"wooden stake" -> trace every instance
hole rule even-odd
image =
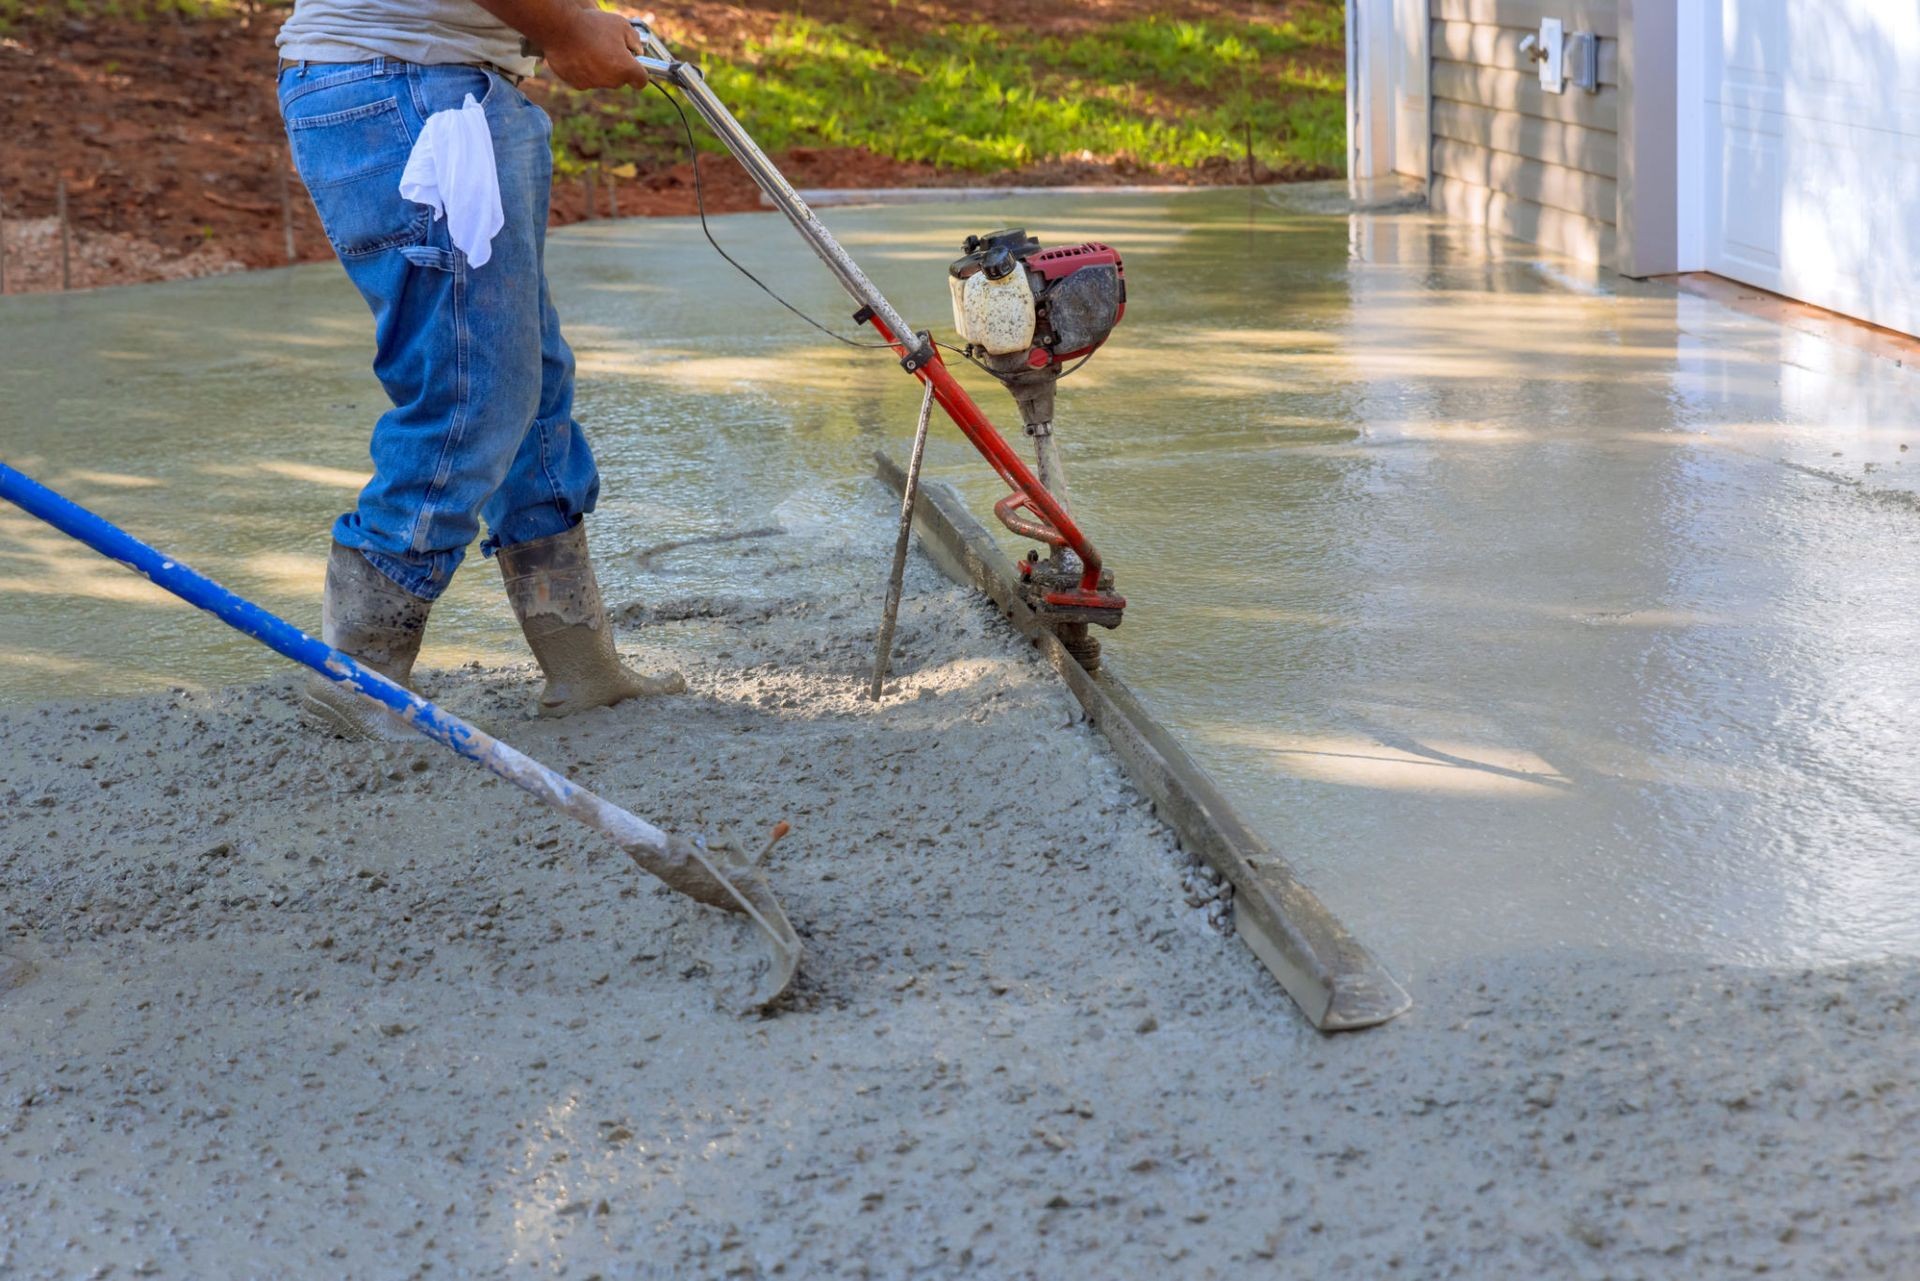
[[[290,182],[288,172],[291,157],[284,151],[276,151],[280,170],[280,200],[286,262],[291,264],[297,261]]]
[[[62,290],[71,290],[71,253],[68,210],[68,197],[65,179],[61,177],[57,183],[56,201],[59,230]]]
[[[1257,180],[1253,147],[1251,121],[1243,121],[1248,178],[1250,187],[1257,185]]]
[[[928,432],[935,384],[928,378],[925,386],[907,471],[902,486],[902,508],[891,570],[884,597],[882,622],[877,636],[875,662],[868,690],[869,700],[880,702],[888,670],[902,593],[905,564],[910,545],[919,490],[920,474]]]
[[[597,166],[588,166],[585,171],[583,178],[586,198],[585,202],[586,210],[585,217],[590,220],[597,216],[596,205],[596,190],[595,177],[597,170]]]
[[[609,216],[615,219],[620,218],[617,193],[617,176],[613,171],[609,170],[606,175]]]

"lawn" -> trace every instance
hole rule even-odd
[[[1344,150],[1344,10],[1340,0],[1083,0],[1046,9],[1020,0],[660,0],[656,23],[681,55],[700,64],[727,104],[799,187],[1260,182],[1340,175]],[[72,237],[72,283],[80,287],[330,257],[331,249],[289,169],[274,90],[275,36],[292,0],[0,0],[0,76],[8,85],[0,128],[0,212],[8,241],[8,290],[60,288],[70,279],[56,214],[64,207]],[[542,74],[523,87],[555,116],[552,220],[557,226],[589,216],[692,213],[694,188],[677,116],[660,92],[575,93]],[[703,175],[706,209],[718,214],[759,208],[759,193],[737,165],[708,164]],[[704,149],[719,149],[695,121]]]
[[[837,22],[786,13],[765,32],[691,8],[683,22],[660,20],[682,55],[703,64],[711,83],[766,147],[855,147],[891,160],[977,174],[1014,171],[1061,162],[1119,163],[1149,169],[1225,168],[1253,157],[1264,177],[1340,174],[1344,151],[1343,3],[1339,0],[1298,0],[1244,5],[1247,16],[1230,16],[1208,6],[1164,4],[1068,37],[1009,22],[901,21],[897,4],[877,0],[867,7],[891,21],[865,22],[859,5],[841,5]],[[672,111],[658,95],[582,95],[557,86],[547,100],[556,117],[555,156],[564,175],[592,164],[646,171],[678,155],[682,145]],[[72,21],[107,22],[253,20],[275,25],[290,0],[0,0],[0,32]]]
[[[1146,15],[1071,38],[985,24],[945,24],[907,37],[877,34],[857,23],[782,17],[770,33],[717,49],[689,42],[678,51],[703,65],[715,90],[770,151],[795,146],[858,147],[894,160],[986,175],[1071,160],[1183,169],[1244,162],[1250,150],[1263,173],[1280,176],[1338,175],[1345,149],[1342,5],[1318,0],[1274,21]],[[674,153],[680,142],[673,110],[657,95],[584,96],[557,89],[549,104],[559,121],[554,145],[564,171],[592,162],[650,168]]]

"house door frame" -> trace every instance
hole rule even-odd
[[[1349,174],[1358,180],[1402,173],[1426,181],[1429,177],[1431,137],[1429,73],[1430,68],[1428,0],[1349,0],[1347,7]]]

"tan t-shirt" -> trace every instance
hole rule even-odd
[[[522,53],[522,36],[471,0],[296,0],[293,12],[283,24],[277,38],[281,58],[289,61],[352,62],[384,57],[425,65],[470,63],[485,64],[516,76],[531,75],[537,60]]]

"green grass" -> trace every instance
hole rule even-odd
[[[1244,158],[1248,125],[1260,164],[1292,172],[1339,173],[1344,161],[1344,82],[1338,63],[1324,54],[1340,50],[1344,23],[1339,0],[1323,0],[1303,18],[1277,24],[1136,19],[1071,41],[978,25],[952,26],[889,46],[850,26],[786,18],[769,38],[705,63],[711,85],[764,146],[858,146],[898,160],[987,173],[1077,157],[1183,167]],[[659,97],[595,97],[557,93],[556,158],[565,172],[589,162],[654,164],[673,155],[678,123]],[[1318,65],[1301,56],[1320,51]]]
[[[984,25],[954,25],[886,43],[855,26],[788,17],[767,37],[734,50],[679,50],[704,62],[712,85],[764,147],[861,147],[888,158],[984,174],[1071,159],[1181,167],[1243,161],[1249,138],[1262,167],[1299,174],[1339,174],[1344,166],[1343,0],[1308,0],[1282,21],[1136,19],[1068,40]],[[556,86],[551,98],[556,166],[566,175],[592,164],[651,167],[678,159],[683,144],[672,109],[656,94],[578,94]],[[0,34],[17,22],[64,18],[224,18],[290,6],[289,0],[0,0]],[[704,148],[719,148],[695,123]]]

